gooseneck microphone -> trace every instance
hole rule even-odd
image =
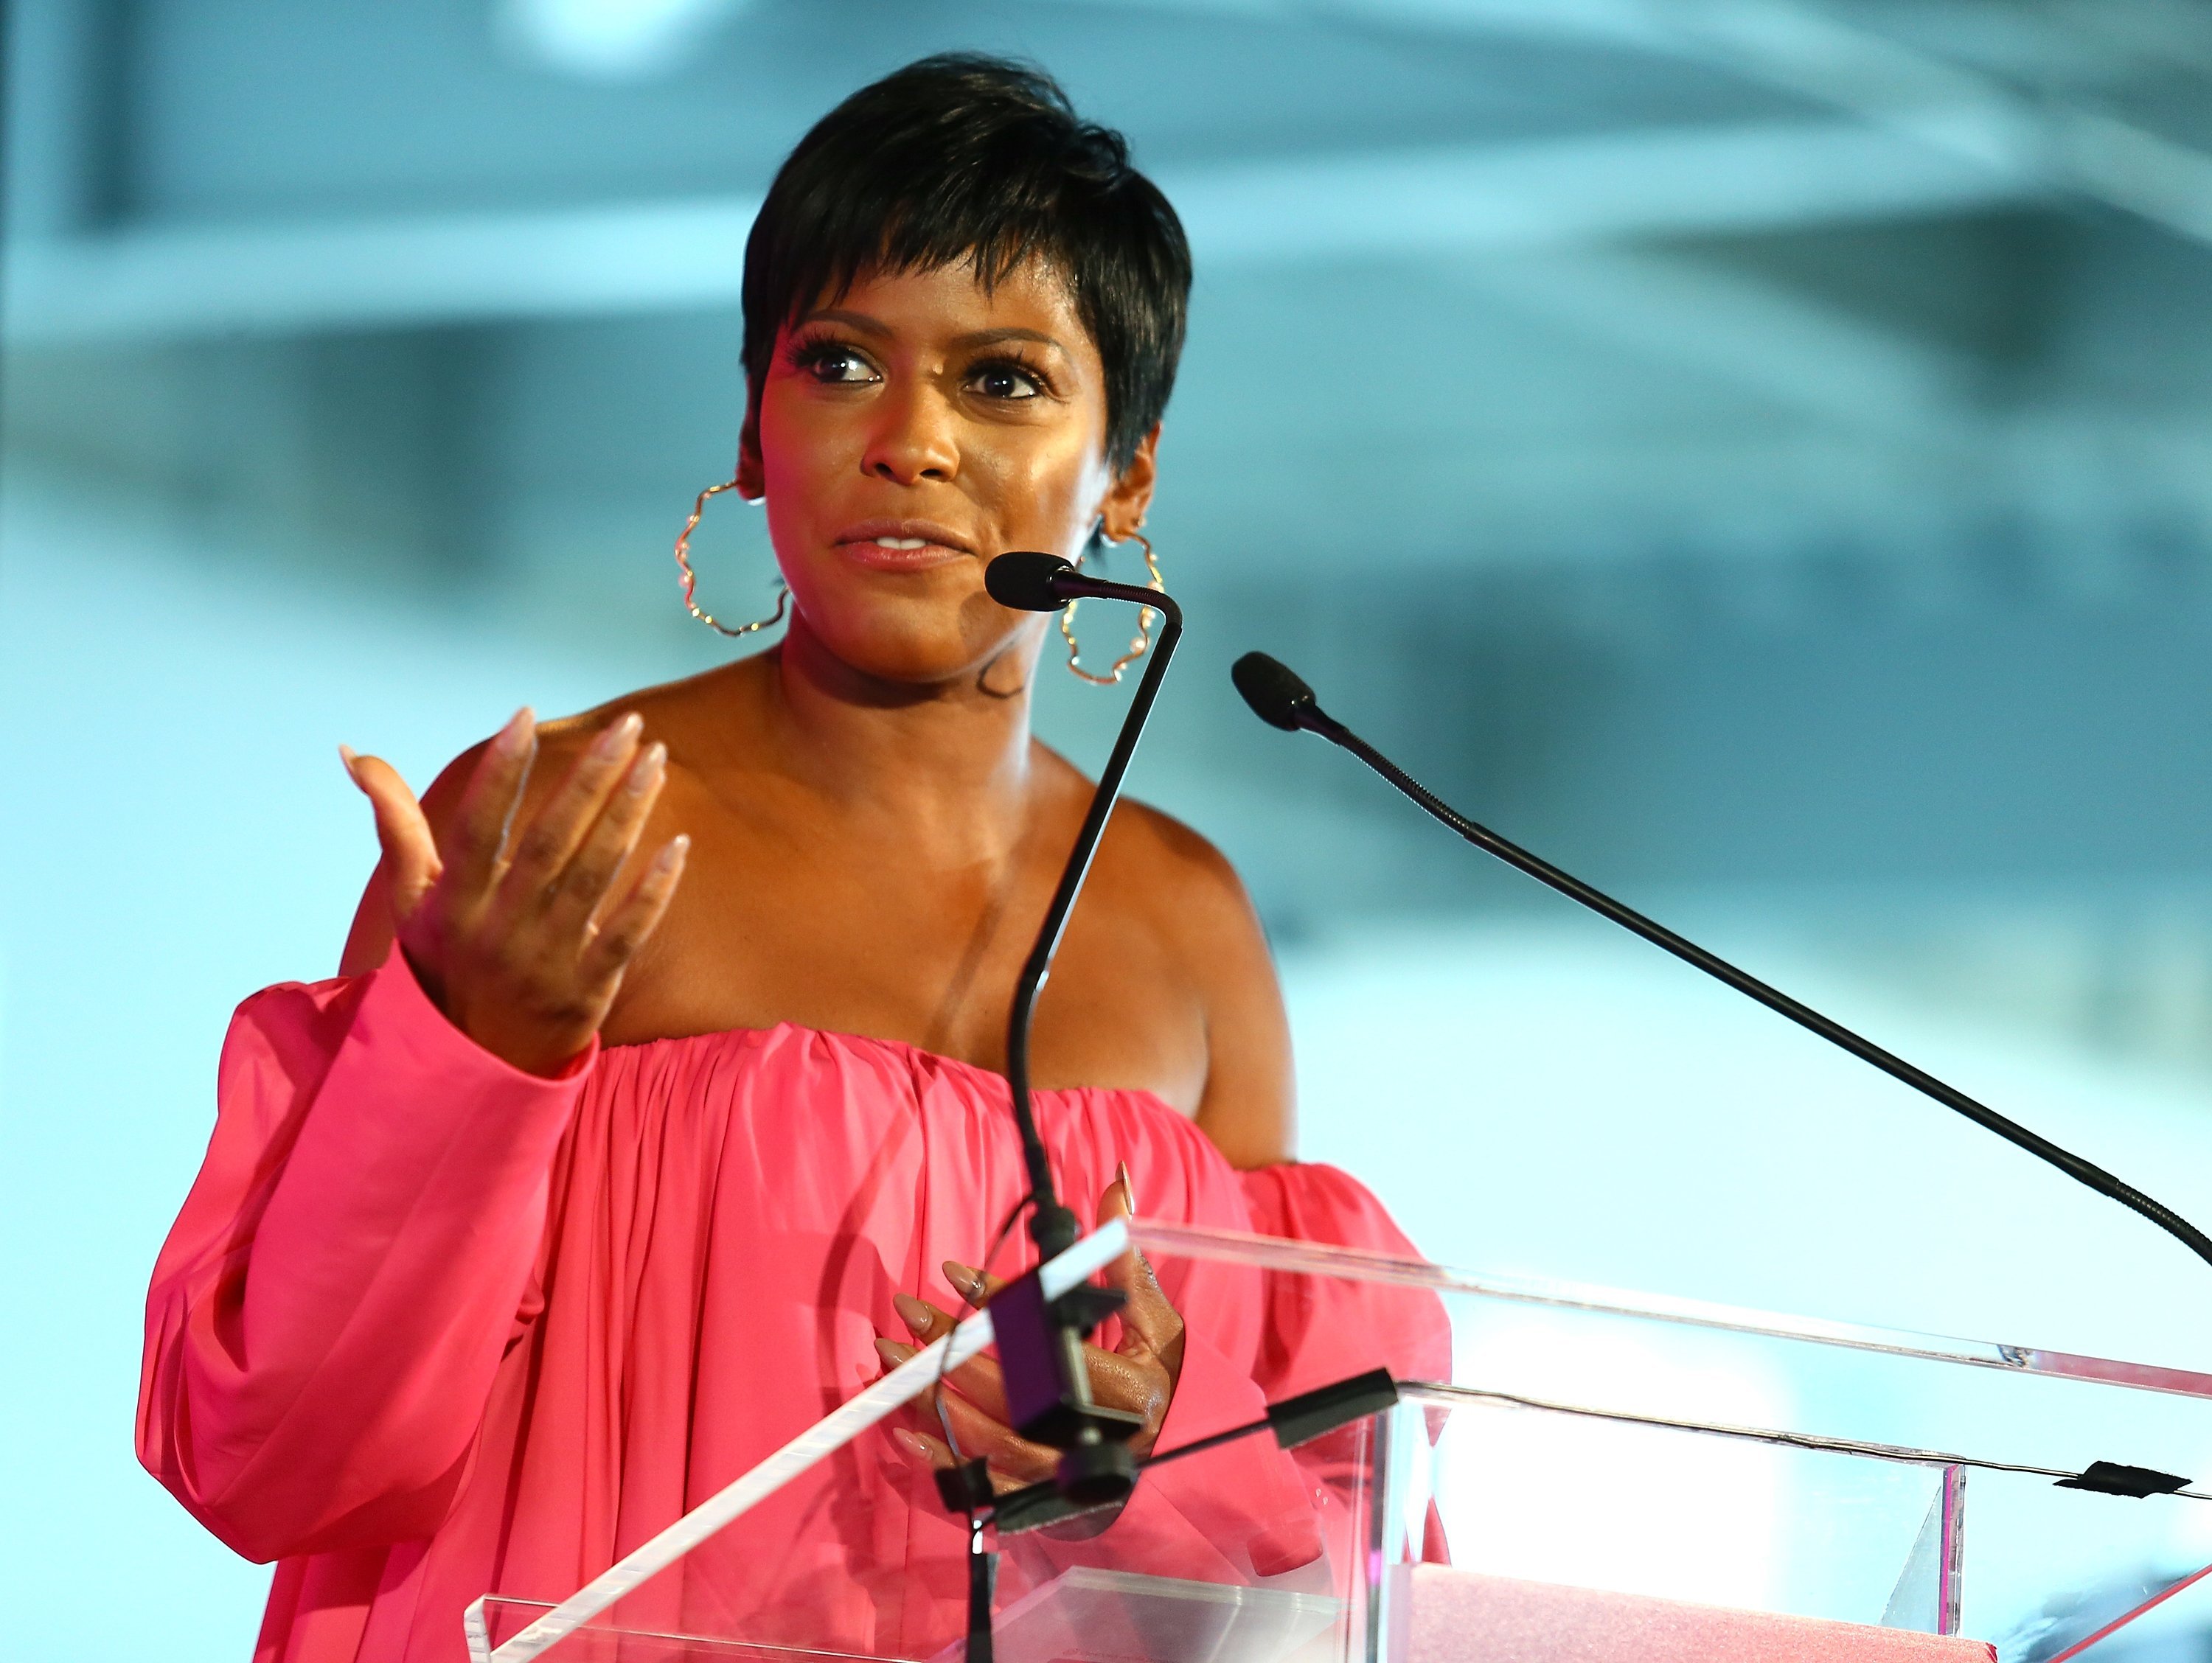
[[[1072,562],[1060,556],[1036,551],[1010,551],[995,557],[985,568],[985,586],[994,600],[1012,610],[1043,612],[1056,612],[1069,603],[1097,592],[1097,580],[1085,580]],[[1146,591],[1148,604],[1152,592]],[[1090,586],[1077,589],[1073,584]]]
[[[1056,1195],[1048,1154],[1036,1126],[1029,1073],[1029,1047],[1035,1007],[1184,626],[1179,605],[1164,592],[1085,576],[1065,558],[1031,550],[1002,553],[984,569],[987,591],[1000,604],[1020,610],[1051,613],[1081,598],[1125,601],[1160,613],[1164,621],[1032,947],[1017,980],[1009,1017],[1006,1071],[1030,1186],[1030,1231],[1042,1264],[1063,1253],[1079,1239],[1079,1221]],[[1011,1423],[1025,1435],[1065,1451],[1055,1483],[1063,1496],[1089,1502],[1119,1500],[1134,1483],[1135,1466],[1125,1441],[1142,1419],[1093,1403],[1081,1339],[1120,1302],[1117,1295],[1086,1285],[1048,1302],[1033,1272],[1007,1285],[989,1302],[1000,1350]]]
[[[1017,980],[1007,1036],[1007,1073],[1021,1132],[1034,1205],[1030,1230],[1042,1256],[1048,1259],[1073,1246],[1079,1233],[1079,1221],[1056,1198],[1048,1154],[1035,1128],[1029,1079],[1029,1043],[1036,999],[1049,976],[1051,965],[1183,628],[1181,609],[1165,592],[1085,576],[1064,557],[1030,550],[1001,554],[985,568],[986,588],[994,600],[1012,610],[1054,613],[1078,598],[1115,598],[1161,612],[1165,622],[1146,664],[1030,953]]]
[[[1257,652],[1244,654],[1232,667],[1232,681],[1255,715],[1279,730],[1312,731],[1350,752],[1428,813],[1473,844],[2039,1158],[2091,1189],[2135,1211],[2166,1231],[2209,1263],[2212,1263],[2212,1238],[2151,1197],[1561,870],[1452,809],[1321,707],[1311,688],[1279,661]]]

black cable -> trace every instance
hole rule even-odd
[[[1147,1471],[1271,1429],[1273,1423],[1267,1416],[1264,1415],[1255,1420],[1186,1442],[1164,1452],[1155,1451],[1143,1462],[1143,1470]]]

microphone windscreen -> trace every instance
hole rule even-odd
[[[1231,676],[1235,686],[1254,713],[1268,724],[1286,731],[1295,731],[1304,725],[1303,717],[1318,709],[1316,696],[1310,687],[1289,668],[1264,652],[1252,652],[1241,656],[1232,666]]]
[[[986,590],[999,604],[1014,610],[1041,612],[1057,611],[1066,604],[1066,598],[1055,593],[1054,580],[1061,573],[1073,570],[1070,561],[1055,555],[1034,551],[1011,551],[997,556],[985,568]]]

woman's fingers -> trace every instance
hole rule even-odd
[[[454,890],[472,903],[489,892],[497,875],[508,825],[520,800],[537,749],[534,715],[526,706],[490,740],[474,768],[441,842],[441,853],[452,875]]]
[[[1114,1351],[1084,1346],[1091,1396],[1100,1405],[1131,1411],[1145,1420],[1136,1448],[1147,1450],[1164,1421],[1180,1373],[1184,1326],[1142,1255],[1133,1249],[1108,1268],[1105,1278],[1123,1292],[1121,1343]],[[987,1456],[994,1470],[1028,1483],[1049,1478],[1056,1467],[1057,1454],[1023,1438],[1008,1425],[1003,1374],[995,1362],[981,1356],[947,1375],[946,1383],[957,1390],[935,1393],[962,1452]],[[895,1308],[918,1342],[926,1344],[951,1332],[956,1319],[920,1298],[901,1293],[894,1296]],[[941,1268],[946,1281],[972,1308],[983,1306],[1004,1284],[969,1265],[948,1259]],[[1133,1217],[1133,1185],[1125,1166],[1099,1202],[1099,1222]],[[915,1347],[884,1338],[876,1343],[885,1362],[895,1366],[915,1354]]]
[[[1104,1278],[1122,1291],[1125,1302],[1121,1308],[1122,1339],[1118,1350],[1125,1356],[1139,1346],[1165,1366],[1171,1381],[1179,1375],[1183,1348],[1183,1322],[1162,1290],[1149,1263],[1133,1247],[1106,1268]],[[1102,1224],[1115,1217],[1133,1218],[1133,1187],[1125,1164],[1099,1201],[1098,1219]]]
[[[949,1448],[940,1439],[903,1428],[893,1428],[892,1434],[894,1442],[908,1458],[934,1469],[948,1469],[957,1464]]]
[[[681,834],[662,847],[632,886],[627,896],[600,919],[579,963],[578,974],[583,986],[598,989],[617,980],[662,919],[682,876],[691,840]]]
[[[379,756],[362,756],[342,746],[341,754],[352,780],[371,802],[395,920],[406,920],[441,876],[442,865],[429,824],[414,795],[398,772]]]
[[[1087,1344],[1085,1349],[1092,1399],[1103,1406],[1133,1412],[1153,1423],[1164,1418],[1174,1383],[1149,1351],[1109,1351]]]
[[[513,838],[510,861],[501,880],[501,913],[517,920],[538,913],[550,896],[550,890],[631,763],[641,725],[641,719],[633,712],[617,719],[594,738],[539,810]]]
[[[949,1469],[958,1463],[950,1447],[941,1438],[904,1428],[896,1428],[891,1435],[896,1446],[908,1460],[933,1469]],[[994,1468],[988,1474],[994,1492],[1002,1495],[1019,1487],[1018,1481]]]
[[[400,939],[426,990],[453,1023],[496,1055],[530,1072],[554,1074],[586,1047],[606,1014],[628,966],[664,916],[684,865],[690,841],[679,836],[665,843],[620,890],[666,775],[666,749],[657,743],[641,755],[641,719],[626,713],[595,736],[526,821],[517,822],[538,745],[535,719],[526,707],[475,755],[453,814],[433,832],[405,784],[382,762],[346,755],[349,769],[374,804]]]
[[[970,1266],[949,1259],[942,1263],[941,1270],[948,1284],[955,1289],[971,1308],[980,1309],[1005,1285],[1002,1278],[987,1275]]]
[[[994,1419],[1004,1423],[1009,1417],[1001,1368],[994,1359],[979,1355],[948,1371],[944,1379]],[[900,1318],[923,1345],[950,1334],[957,1323],[951,1315],[917,1298],[902,1293],[893,1296],[893,1302]]]
[[[657,742],[639,752],[557,879],[544,919],[555,942],[580,940],[642,832],[665,780],[665,746]]]
[[[1002,1473],[1020,1485],[1052,1478],[1058,1468],[1059,1451],[1028,1441],[958,1394],[945,1392],[939,1394],[943,1411],[964,1459],[985,1458],[995,1479]]]
[[[1091,1344],[1084,1347],[1093,1399],[1101,1405],[1146,1415],[1163,1414],[1174,1377],[1146,1340],[1129,1341],[1126,1328],[1123,1350],[1115,1353]],[[1003,1372],[995,1360],[981,1356],[949,1373],[946,1380],[995,1419],[1008,1421]],[[921,1299],[900,1293],[892,1301],[902,1320],[920,1341],[926,1344],[951,1331],[955,1319]],[[997,1278],[982,1278],[973,1268],[952,1260],[943,1265],[945,1278],[974,1305],[982,1305],[1002,1285]],[[1168,1307],[1178,1340],[1181,1321]],[[1150,1326],[1156,1332],[1165,1326],[1156,1321]]]
[[[1001,1472],[1024,1484],[1051,1475],[1056,1468],[1057,1452],[1023,1438],[1000,1420],[956,1391],[949,1391],[933,1387],[921,1401],[926,1412],[939,1414],[951,1428],[964,1460],[981,1455],[990,1461],[995,1477]],[[917,1354],[917,1347],[880,1336],[874,1343],[880,1359],[889,1369],[902,1366]]]

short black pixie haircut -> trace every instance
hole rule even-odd
[[[1108,461],[1118,474],[1162,416],[1171,391],[1185,332],[1192,266],[1180,220],[1161,191],[1131,166],[1122,135],[1079,118],[1058,82],[1035,67],[981,54],[951,53],[924,58],[853,94],[811,129],[781,167],[748,238],[744,278],[744,364],[756,413],[780,329],[824,299],[844,293],[865,270],[926,271],[970,259],[987,289],[1031,258],[1041,258],[1064,277],[1104,365]]]

